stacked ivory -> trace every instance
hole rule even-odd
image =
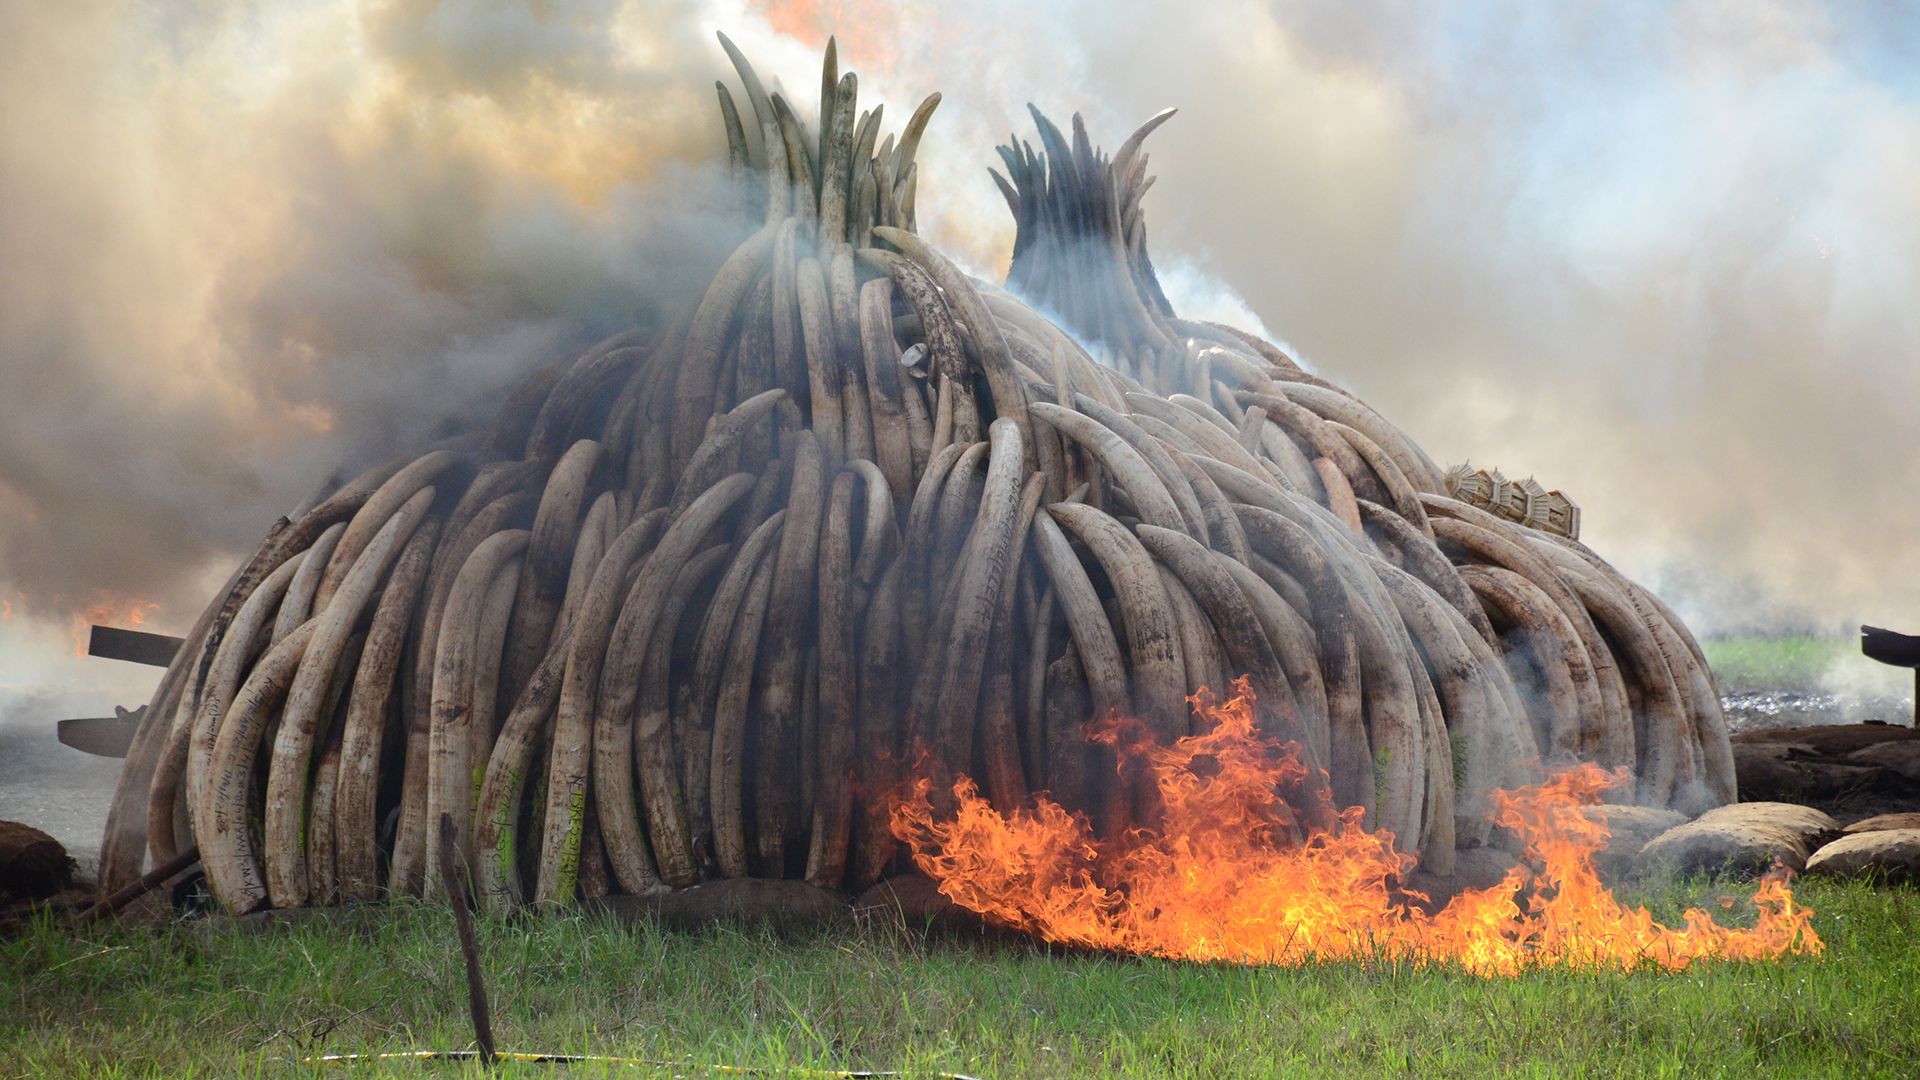
[[[1486,841],[1485,793],[1531,779],[1538,764],[1584,758],[1635,769],[1639,802],[1706,804],[1731,800],[1731,765],[1709,682],[1679,621],[1590,552],[1446,499],[1433,463],[1379,415],[1251,336],[1159,315],[1131,325],[1100,310],[1139,282],[1145,244],[1109,248],[1121,266],[1079,311],[1114,328],[1093,347],[1005,291],[973,280],[912,231],[913,154],[931,99],[899,142],[873,149],[879,113],[856,115],[855,83],[827,58],[817,138],[724,39],[754,107],[756,141],[721,87],[733,163],[766,193],[765,221],[722,266],[697,309],[670,327],[631,330],[529,376],[486,429],[373,469],[276,526],[196,624],[145,713],[108,820],[101,881],[110,890],[195,842],[216,896],[234,912],[420,894],[435,883],[442,813],[488,909],[682,886],[716,876],[801,877],[820,888],[863,889],[894,861],[888,799],[912,770],[977,777],[995,806],[1013,810],[1044,789],[1108,833],[1151,818],[1152,803],[1083,732],[1088,720],[1124,712],[1162,742],[1189,733],[1188,695],[1247,676],[1266,732],[1297,744],[1314,777],[1290,796],[1309,827],[1352,805],[1446,874],[1455,846]],[[1131,340],[1136,369],[1160,392],[1106,362]],[[1101,182],[1102,158],[1074,174]]]
[[[1071,140],[1031,105],[1043,150],[1015,138],[998,151],[1011,179],[992,173],[1018,225],[1008,282],[1112,365],[1168,397],[1164,404],[1139,398],[1133,419],[1159,442],[1228,463],[1324,508],[1366,536],[1365,554],[1412,573],[1481,633],[1462,641],[1497,683],[1503,670],[1519,701],[1501,693],[1518,722],[1515,737],[1549,764],[1577,759],[1633,769],[1637,802],[1697,811],[1735,799],[1732,758],[1717,690],[1699,647],[1684,625],[1664,604],[1578,542],[1580,509],[1560,493],[1502,480],[1480,499],[1471,480],[1487,478],[1458,468],[1448,477],[1399,429],[1339,388],[1302,370],[1273,345],[1230,327],[1181,320],[1163,295],[1147,252],[1141,197],[1151,184],[1142,143],[1174,110],[1150,117],[1110,159],[1091,144],[1080,116],[1073,117]],[[1455,743],[1499,704],[1449,692],[1447,670],[1460,656],[1449,641],[1424,636],[1404,604],[1401,611]],[[1472,743],[1459,778],[1471,794],[1483,791]],[[1153,419],[1162,415],[1185,423],[1196,414],[1213,422],[1174,431]],[[1236,502],[1260,505],[1257,497],[1221,483]],[[1368,732],[1380,750],[1369,702]],[[1480,646],[1493,649],[1500,663],[1490,665]],[[1329,641],[1322,633],[1322,663],[1329,663]],[[1236,460],[1231,440],[1248,451]]]

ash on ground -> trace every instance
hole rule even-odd
[[[99,715],[112,709],[101,707],[97,694],[0,688],[0,819],[20,821],[45,831],[61,843],[78,864],[78,878],[91,882],[97,872],[98,854],[106,816],[122,761],[89,755],[58,742],[56,721],[69,716]]]
[[[1882,723],[1906,726],[1914,726],[1914,700],[1910,697],[1868,696],[1813,690],[1772,690],[1722,695],[1721,702],[1730,734],[1769,729],[1868,723]]]

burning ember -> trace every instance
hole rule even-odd
[[[1156,827],[1135,828],[1114,839],[1096,839],[1086,817],[1039,798],[1032,810],[1001,814],[963,776],[954,785],[958,816],[936,821],[927,778],[893,806],[892,831],[913,847],[915,862],[956,904],[1053,942],[1190,960],[1292,965],[1319,959],[1449,961],[1486,976],[1545,966],[1682,969],[1696,959],[1763,959],[1794,953],[1818,955],[1825,947],[1810,926],[1812,911],[1795,904],[1783,870],[1766,875],[1752,899],[1760,915],[1753,929],[1723,928],[1700,908],[1687,911],[1685,929],[1672,929],[1618,903],[1596,875],[1593,858],[1608,838],[1607,828],[1580,811],[1626,777],[1585,763],[1534,786],[1493,794],[1495,823],[1525,837],[1527,859],[1542,867],[1523,906],[1524,871],[1517,868],[1497,887],[1464,892],[1435,915],[1411,906],[1397,887],[1416,863],[1386,831],[1364,832],[1359,808],[1347,808],[1333,831],[1303,835],[1293,811],[1275,793],[1305,778],[1294,745],[1282,747],[1256,730],[1253,696],[1243,678],[1228,701],[1216,705],[1205,691],[1189,700],[1213,726],[1168,746],[1153,745],[1137,722],[1116,717],[1096,726],[1092,736],[1117,748],[1124,772],[1139,769],[1152,780],[1164,808]]]

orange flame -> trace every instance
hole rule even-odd
[[[1157,829],[1132,829],[1117,839],[1097,840],[1087,819],[1043,798],[1030,810],[996,811],[966,776],[953,784],[958,816],[937,822],[924,777],[892,809],[892,832],[912,847],[916,863],[950,899],[992,921],[1065,944],[1190,960],[1293,965],[1317,959],[1452,962],[1481,975],[1508,974],[1544,966],[1681,969],[1699,958],[1757,959],[1824,950],[1810,923],[1813,912],[1795,903],[1781,869],[1764,878],[1752,899],[1759,916],[1753,929],[1719,927],[1703,909],[1687,910],[1685,929],[1662,927],[1645,909],[1627,910],[1600,882],[1592,861],[1609,833],[1580,811],[1625,777],[1586,763],[1519,791],[1494,793],[1494,821],[1525,837],[1527,858],[1540,868],[1524,908],[1518,899],[1527,877],[1519,868],[1493,889],[1465,891],[1435,915],[1411,906],[1398,887],[1415,864],[1389,833],[1364,831],[1357,807],[1342,813],[1334,830],[1299,837],[1291,810],[1275,793],[1305,776],[1294,745],[1282,748],[1256,731],[1252,693],[1243,679],[1223,706],[1204,692],[1191,700],[1214,727],[1164,748],[1136,738],[1118,748],[1155,782],[1164,807]],[[1093,737],[1118,744],[1130,724],[1111,721],[1092,730]]]
[[[87,656],[91,625],[143,627],[149,625],[148,618],[161,610],[160,604],[140,598],[115,597],[103,592],[97,595],[93,604],[72,613],[72,635],[76,649],[76,656],[83,657]]]
[[[851,64],[869,69],[879,74],[889,74],[897,67],[897,34],[901,19],[898,6],[885,0],[760,0],[750,6],[760,10],[775,31],[815,49],[823,48],[829,35],[836,36],[843,70]]]

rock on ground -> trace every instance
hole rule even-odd
[[[1850,757],[1845,763],[1824,759],[1813,745],[1801,743],[1751,743],[1733,745],[1733,751],[1739,795],[1746,801],[1830,800],[1884,787],[1894,778],[1876,764],[1854,763]]]
[[[1809,747],[1818,755],[1826,757],[1839,757],[1872,745],[1890,742],[1920,741],[1920,730],[1881,723],[1854,724],[1770,729],[1744,733],[1733,737],[1731,741],[1737,746],[1770,743],[1794,743]]]
[[[1776,860],[1797,873],[1805,869],[1808,856],[1828,839],[1840,833],[1840,825],[1830,816],[1813,808],[1782,803],[1764,802],[1734,804],[1713,809],[1694,821],[1668,830],[1643,846],[1639,861],[1643,867],[1658,867],[1679,873],[1710,873],[1755,874],[1765,871]]]
[[[1742,800],[1811,803],[1847,819],[1882,812],[1915,810],[1914,799],[1920,796],[1920,730],[1882,723],[1763,730],[1734,736],[1732,744],[1739,796]]]
[[[1910,812],[1879,814],[1844,827],[1843,833],[1852,834],[1885,830],[1906,829],[1920,829],[1920,813]]]
[[[1848,834],[1820,848],[1807,861],[1805,872],[1841,878],[1864,878],[1875,881],[1906,882],[1920,880],[1920,828],[1894,828]]]
[[[1671,829],[1687,823],[1687,816],[1677,811],[1648,807],[1603,804],[1582,809],[1586,816],[1607,826],[1610,836],[1607,845],[1595,854],[1595,865],[1602,879],[1610,884],[1617,883],[1631,874],[1637,865],[1641,851],[1649,841]]]
[[[63,846],[48,833],[16,821],[0,821],[0,899],[45,899],[65,890],[71,881],[76,866]]]
[[[1850,752],[1845,760],[1857,767],[1876,767],[1897,773],[1907,781],[1920,781],[1920,741],[1902,740],[1878,743]]]

